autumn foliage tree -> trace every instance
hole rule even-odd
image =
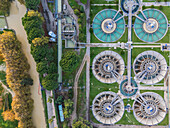
[[[42,27],[42,24],[44,20],[40,13],[37,11],[31,10],[29,11],[28,11],[22,19],[22,23],[24,27],[24,28],[26,31],[28,37],[27,37],[30,44],[31,44],[33,39],[36,38],[40,38],[44,35],[44,31]]]
[[[10,121],[14,121],[15,119],[15,115],[13,111],[11,110],[7,110],[3,112],[2,115],[4,120],[7,121],[7,120]]]
[[[13,32],[9,31],[4,31],[4,33],[0,35],[0,50],[5,60],[6,64],[6,75],[7,83],[12,90],[14,91],[15,95],[12,102],[12,109],[15,114],[15,120],[16,118],[19,122],[19,127],[22,128],[33,128],[32,118],[33,102],[32,98],[31,97],[30,87],[29,84],[32,84],[32,79],[28,73],[30,67],[28,63],[26,58],[21,49],[21,44],[16,38],[16,37]],[[6,114],[5,112],[4,116],[5,118],[5,114]],[[11,115],[13,114],[11,113],[10,113]]]

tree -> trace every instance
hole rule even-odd
[[[39,3],[40,5],[40,0],[25,0],[26,6],[28,8],[33,10],[37,10],[38,8]]]
[[[146,6],[144,4],[143,9],[146,9]]]
[[[55,63],[53,62],[51,63],[50,64],[48,68],[48,73],[52,74],[50,73],[56,73],[57,71],[57,67]]]
[[[0,3],[0,12],[1,12],[6,15],[8,15],[11,2],[10,4],[10,0],[1,0]]]
[[[73,72],[73,69],[74,71],[77,67],[79,62],[79,57],[76,53],[75,51],[70,51],[66,52],[66,53],[62,55],[62,58],[60,62],[60,66],[61,66],[64,72],[68,72],[69,73]]]
[[[47,102],[52,103],[53,97],[54,96],[49,96]]]
[[[79,15],[80,11],[77,9],[74,10],[75,15]]]
[[[77,119],[77,121],[73,123],[72,127],[75,128],[93,128],[91,124],[90,125],[90,121],[89,123],[88,121],[83,119],[83,118],[80,117],[78,121]]]
[[[52,123],[55,117],[56,116],[53,116],[47,121],[51,124]]]
[[[37,64],[38,63],[42,61],[46,59],[44,58],[49,55],[46,53],[50,52],[48,50],[48,46],[46,45],[42,46],[38,46],[34,47],[35,46],[31,45],[31,53],[33,57]]]
[[[25,6],[25,0],[18,0],[20,4],[24,4]]]
[[[151,5],[151,8],[155,8],[155,6],[153,5]]]
[[[43,28],[32,28],[28,34],[28,37],[27,38],[30,44],[31,44],[32,40],[35,38],[42,37],[44,35],[44,31]]]
[[[59,105],[63,103],[63,96],[61,94],[60,97],[59,95],[55,101],[55,103]]]
[[[7,120],[10,121],[14,121],[15,119],[15,115],[13,111],[11,110],[7,110],[3,112],[2,115],[4,120],[7,121]]]
[[[28,85],[33,85],[33,79],[30,77],[29,77],[22,79],[22,80],[20,84],[25,86]]]
[[[32,118],[31,120],[33,108],[33,100],[32,100],[29,86],[25,86],[26,83],[29,83],[29,85],[32,81],[29,76],[28,74],[29,68],[30,67],[28,63],[26,58],[21,49],[21,43],[17,40],[16,36],[13,32],[9,31],[3,31],[3,32],[0,36],[0,50],[3,55],[4,59],[6,63],[6,75],[7,83],[12,90],[14,91],[15,95],[15,96],[12,101],[12,104],[11,104],[13,112],[15,113],[15,119],[19,121],[19,123],[18,125],[20,128],[33,127]],[[23,85],[20,83],[24,82],[24,84]],[[6,126],[2,126],[4,128],[6,128]],[[11,128],[9,125],[7,128]],[[8,112],[8,114],[13,114]],[[27,79],[24,78],[29,78],[29,80]],[[10,118],[11,120],[11,116],[9,116]],[[4,116],[6,115],[5,113]],[[3,117],[6,118],[8,117]]]
[[[32,29],[33,28],[41,29],[42,27],[42,23],[40,22],[42,22],[40,18],[38,17],[34,17],[34,20],[32,20],[24,21],[24,19],[23,19],[24,29],[26,30],[27,34],[28,35]]]
[[[57,81],[58,77],[58,74],[56,73],[52,74],[49,74],[44,77],[45,80],[50,80]]]
[[[34,38],[34,40],[32,40],[33,45],[36,46],[42,46],[48,44],[49,40],[49,37],[45,37],[43,36],[40,38]]]
[[[64,116],[66,119],[70,118],[71,115],[73,110],[73,103],[69,98],[68,100],[64,100],[64,113],[63,111]]]
[[[46,61],[42,61],[40,62],[36,65],[36,69],[38,73],[39,72],[42,76],[44,73],[47,73],[48,67],[48,62]]]
[[[18,121],[14,120],[16,121],[7,121],[9,120],[5,121],[4,120],[2,115],[3,109],[0,109],[0,123],[1,121],[0,126],[2,128],[17,128],[18,126]]]
[[[163,10],[163,6],[161,4],[159,7],[160,10]]]
[[[43,79],[42,82],[43,89],[44,88],[48,90],[51,90],[56,89],[58,85],[57,86],[58,83],[57,82],[53,80],[49,80]]]

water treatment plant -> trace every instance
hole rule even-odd
[[[138,127],[135,123],[130,120],[131,115],[140,125],[151,126],[155,127],[161,124],[161,122],[167,118],[169,102],[169,65],[169,54],[163,54],[161,48],[161,43],[156,43],[164,38],[167,34],[169,25],[166,15],[158,9],[152,8],[143,9],[143,2],[139,0],[119,0],[118,9],[105,9],[101,10],[94,16],[92,26],[94,35],[101,43],[94,42],[91,47],[98,47],[94,49],[90,48],[92,53],[96,53],[95,55],[91,54],[93,56],[92,65],[92,76],[90,78],[99,80],[95,84],[92,80],[90,85],[92,89],[94,85],[97,86],[100,93],[96,94],[92,100],[91,107],[93,117],[90,116],[94,126],[99,127],[109,126],[112,127],[121,127],[120,123],[127,117],[127,124],[132,124],[128,127]],[[126,42],[119,42],[123,37],[127,38]],[[104,50],[100,52],[94,52],[100,48]],[[109,86],[109,90],[101,89],[105,87]],[[103,83],[103,87],[99,86],[99,82]],[[138,42],[134,41],[134,36]],[[115,87],[111,88],[110,84]],[[97,7],[97,4],[93,5]],[[110,47],[108,49],[104,47]]]

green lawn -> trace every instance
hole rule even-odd
[[[46,99],[46,95],[45,90],[42,90],[42,95],[43,103],[44,107],[45,117],[47,128],[49,128],[48,117],[47,103]]]
[[[91,2],[90,0],[91,4],[114,4],[118,2],[118,0],[115,0],[108,2],[105,0],[91,0]]]
[[[87,0],[79,0],[84,4],[88,3],[87,2]]]
[[[85,65],[80,76],[78,83],[78,90],[77,105],[77,109],[78,117],[80,117],[85,118],[86,108],[86,88],[82,88],[86,86],[86,65]],[[80,106],[82,107],[79,107]]]
[[[6,26],[6,22],[4,17],[0,17],[0,28],[4,28]]]

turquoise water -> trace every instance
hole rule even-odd
[[[116,21],[116,28],[114,32],[109,34],[106,33],[102,31],[101,26],[102,22],[106,19],[113,19],[114,17],[116,18],[113,20],[116,20],[122,16],[119,12],[116,17],[114,16],[116,15],[117,11],[112,9],[106,9],[101,11],[95,16],[95,17],[93,21],[93,30],[94,34],[100,41],[105,42],[114,42],[121,38],[122,34],[123,35],[125,28],[125,23],[124,18],[119,19],[121,20]]]
[[[167,19],[166,18],[162,12],[156,9],[147,9],[143,11],[143,12],[147,18],[151,18],[156,19],[159,25],[158,30],[156,32],[152,33],[146,33],[143,28],[143,23],[145,23],[141,20],[137,18],[136,18],[134,26],[135,32],[138,38],[145,42],[156,42],[163,38],[167,31],[168,27]],[[145,20],[144,16],[140,13],[138,16],[142,19]]]

